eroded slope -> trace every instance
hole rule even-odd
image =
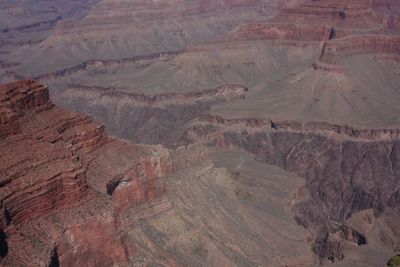
[[[168,150],[160,146],[133,145],[128,142],[108,138],[102,126],[95,124],[87,116],[60,109],[49,101],[47,89],[36,81],[23,81],[0,86],[1,136],[0,185],[1,207],[1,258],[3,266],[41,266],[58,263],[62,266],[110,266],[116,264],[120,266],[154,265],[175,266],[196,266],[225,264],[240,266],[308,266],[317,261],[310,247],[312,233],[297,224],[291,214],[292,197],[297,187],[303,184],[302,179],[279,168],[261,163],[237,151],[210,150],[198,145]],[[288,250],[292,251],[291,256],[286,255]]]

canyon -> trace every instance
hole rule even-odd
[[[7,0],[0,7],[0,92],[0,190],[2,214],[0,218],[0,255],[4,266],[353,266],[384,266],[390,257],[399,253],[400,238],[400,5],[397,0],[208,0],[126,1],[116,0],[40,1],[36,4],[28,0],[17,3]]]
[[[34,80],[1,85],[1,200],[2,266],[54,266],[51,262],[66,266],[80,265],[95,266],[158,264],[178,266],[184,265],[201,266],[205,259],[211,262],[224,264],[255,265],[278,264],[284,266],[300,266],[314,262],[315,258],[307,248],[292,245],[298,243],[307,242],[307,231],[295,223],[288,210],[291,192],[302,179],[273,166],[265,166],[249,157],[245,159],[236,151],[214,152],[199,145],[182,146],[171,151],[158,145],[134,145],[125,141],[107,137],[103,127],[94,123],[87,116],[58,108],[49,100],[47,88]],[[260,182],[274,184],[283,191],[260,192],[256,189]],[[263,168],[272,171],[266,176],[257,178],[252,173]],[[296,250],[295,257],[286,257],[286,249]],[[282,180],[292,180],[294,184],[287,188]],[[268,209],[263,208],[265,202],[272,206]],[[262,232],[265,236],[257,238],[257,232]],[[284,232],[282,236],[270,227]],[[269,194],[274,200],[264,199]],[[243,240],[252,246],[243,245]],[[233,218],[226,214],[237,214]],[[279,239],[279,247],[274,243]],[[7,120],[12,115],[13,120]]]
[[[228,120],[208,116],[200,121],[199,125],[190,127],[181,139],[183,143],[199,142],[224,147],[240,147],[254,155],[258,160],[279,166],[306,178],[305,190],[308,194],[301,193],[292,208],[297,220],[300,224],[317,230],[318,234],[314,248],[319,255],[327,257],[342,257],[338,248],[331,252],[329,231],[340,232],[347,219],[357,212],[370,209],[377,218],[387,220],[383,214],[388,211],[390,218],[398,216],[397,201],[399,193],[399,156],[399,141],[398,130],[370,130],[350,129],[334,125],[328,126],[323,123],[308,123],[302,127],[297,127],[289,122],[271,122],[267,124],[252,119]],[[398,246],[398,229],[388,226],[391,230],[388,236],[388,244]],[[325,244],[319,245],[319,239],[329,241]],[[393,236],[394,240],[389,241]]]

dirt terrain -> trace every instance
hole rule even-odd
[[[155,1],[140,0],[18,1],[6,0],[0,4],[0,82],[5,84],[0,86],[0,194],[2,211],[0,242],[2,265],[7,266],[77,266],[320,266],[384,266],[390,257],[400,252],[400,3],[396,0],[177,0]]]

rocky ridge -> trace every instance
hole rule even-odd
[[[382,213],[398,214],[399,208],[398,196],[400,188],[399,179],[400,170],[399,153],[400,144],[399,140],[398,129],[360,129],[324,123],[312,122],[301,123],[272,121],[268,119],[226,119],[216,116],[205,115],[197,124],[190,126],[181,139],[182,143],[198,142],[219,147],[238,147],[254,155],[258,160],[279,166],[306,178],[305,188],[299,191],[294,203],[292,210],[298,222],[307,228],[315,231],[314,251],[323,258],[342,259],[343,250],[338,250],[331,242],[337,244],[338,238],[331,240],[331,235],[338,235],[341,239],[352,240],[358,245],[368,242],[361,233],[342,228],[353,215],[361,211],[372,209],[375,218],[385,218]],[[391,236],[384,245],[396,249],[399,243],[396,233],[398,229],[394,228],[383,235]],[[391,222],[386,221],[387,226]]]
[[[76,85],[78,86],[72,86],[56,99],[61,102],[66,103],[75,109],[92,115],[105,123],[109,131],[113,134],[138,143],[158,144],[162,144],[169,147],[175,142],[182,132],[182,125],[188,122],[203,112],[209,111],[212,105],[216,103],[227,102],[245,98],[248,91],[247,87],[240,85],[224,85],[217,88],[200,90],[191,92],[177,93],[164,93],[151,95],[147,95],[142,93],[131,93],[113,88],[87,87]],[[110,104],[117,107],[116,112],[107,108]],[[101,117],[98,116],[100,109],[103,113]],[[129,123],[126,122],[129,117]]]
[[[96,124],[86,116],[57,108],[49,99],[48,90],[38,82],[30,81],[22,81],[1,86],[1,180],[0,191],[2,211],[1,215],[2,251],[2,266],[42,266],[54,261],[67,266],[78,263],[88,266],[126,264],[133,250],[132,244],[124,241],[124,229],[118,222],[120,216],[124,217],[125,212],[133,207],[162,200],[165,190],[162,178],[185,167],[191,159],[179,160],[179,164],[173,164],[174,153],[157,146],[135,146],[125,142],[108,138],[102,126]],[[150,206],[146,208],[148,216],[161,212],[170,207],[167,203],[161,206]],[[197,154],[192,160],[200,160],[201,155]]]
[[[293,174],[289,174],[278,168],[262,164],[233,152],[216,152],[211,158],[208,149],[199,145],[182,146],[170,151],[161,146],[135,145],[125,141],[110,138],[105,134],[104,127],[95,123],[87,116],[59,108],[50,101],[47,89],[37,81],[21,81],[0,86],[2,109],[2,136],[0,140],[0,196],[1,202],[0,229],[0,253],[2,266],[110,266],[114,265],[125,266],[154,264],[169,266],[201,266],[204,262],[250,266],[306,266],[315,262],[315,257],[307,246],[300,245],[308,240],[308,231],[297,225],[288,210],[293,191],[302,180]],[[13,113],[13,131],[7,130],[11,120],[3,120],[3,114]],[[267,185],[275,182],[279,192],[270,191]],[[288,248],[296,252],[293,257],[285,257]],[[260,192],[259,184],[265,184]],[[266,204],[271,209],[263,209]],[[289,180],[291,185],[285,185]]]
[[[321,0],[317,1],[291,1],[290,7],[271,1],[228,1],[228,19],[224,16],[223,3],[202,1],[187,3],[183,1],[151,2],[131,4],[119,1],[102,1],[83,21],[60,23],[54,35],[39,46],[39,52],[56,50],[65,43],[87,52],[76,43],[82,33],[94,52],[98,47],[94,43],[99,42],[103,54],[90,54],[69,63],[33,76],[55,82],[59,79],[68,84],[60,91],[55,85],[52,92],[60,104],[92,115],[95,119],[105,123],[109,132],[137,143],[162,144],[170,147],[198,142],[217,147],[242,148],[260,161],[279,166],[307,179],[305,187],[299,190],[292,209],[298,222],[314,232],[311,239],[315,252],[324,260],[335,261],[347,256],[348,244],[362,246],[376,243],[391,251],[399,249],[399,228],[393,222],[399,217],[398,148],[399,130],[396,126],[397,98],[399,50],[398,26],[399,8],[396,0],[368,1]],[[130,154],[123,143],[105,138],[104,129],[93,127],[90,118],[66,118],[67,124],[56,128],[74,128],[65,136],[57,132],[47,137],[47,128],[38,130],[37,137],[55,144],[69,140],[79,153],[84,150],[97,159],[91,160],[79,154],[79,161],[87,160],[87,185],[79,187],[78,192],[68,190],[69,194],[76,195],[87,187],[110,196],[121,209],[134,210],[143,218],[149,218],[153,214],[170,209],[171,203],[158,198],[168,191],[159,178],[176,170],[169,150],[158,147],[154,153],[147,151],[146,146],[135,146],[133,154],[144,149],[144,159],[135,160],[138,170],[131,166],[107,169],[115,154]],[[10,138],[33,125],[19,122],[24,112],[7,106],[1,110],[0,136]],[[139,73],[149,73],[147,85],[140,79],[126,82],[128,88],[110,88],[120,77],[114,73],[126,68],[130,78]],[[25,224],[31,215],[22,208],[9,206],[16,222]],[[18,63],[3,62],[8,77],[23,78],[30,76],[19,74]],[[72,253],[74,244],[66,242],[59,251],[49,245],[45,255]],[[126,27],[142,20],[168,25],[148,30],[143,24],[134,29]],[[354,114],[364,114],[367,119],[359,127],[346,119]],[[148,86],[165,82],[167,94],[154,89],[155,94],[147,94]],[[113,257],[125,260],[135,253],[125,247],[126,255],[117,248]],[[204,114],[213,111],[213,107],[223,103],[226,110],[221,116]],[[51,104],[34,108],[43,111],[39,114],[57,114]],[[205,30],[196,28],[189,23],[194,17],[211,28]],[[323,114],[322,118],[297,120],[296,115],[306,117],[306,113]],[[124,213],[119,220],[129,226],[135,216]],[[111,76],[99,78],[98,86],[87,80],[109,71]],[[129,42],[132,35],[140,46],[134,48],[120,45]],[[227,90],[225,85],[233,79],[234,83],[247,85]],[[237,112],[240,102],[250,98],[243,110]],[[115,233],[101,226],[111,240]],[[251,17],[231,15],[244,13],[249,8]],[[92,130],[82,135],[75,131],[86,128]],[[112,9],[122,16],[120,20],[108,11]],[[84,236],[79,229],[74,229],[73,235]],[[305,104],[298,109],[290,109],[305,100]],[[136,55],[119,54],[126,49]],[[50,204],[44,207],[43,214],[51,210]],[[211,86],[196,83],[211,80]],[[26,201],[12,200],[22,207]],[[287,120],[279,117],[294,112]],[[46,115],[43,120],[50,121],[53,115]],[[248,115],[253,106],[260,109]],[[279,114],[273,109],[288,109]],[[383,127],[368,127],[379,122]],[[104,80],[112,81],[102,88]],[[272,106],[266,112],[261,106]],[[69,240],[70,231],[62,238]],[[103,155],[109,149],[116,152]],[[164,171],[154,171],[159,165]],[[124,186],[134,183],[134,189]],[[54,236],[59,236],[59,230],[54,230]],[[117,240],[113,246],[121,249]],[[185,86],[181,91],[174,85]],[[130,29],[121,33],[118,28]],[[71,203],[64,202],[68,210]],[[378,61],[385,63],[370,66]],[[309,50],[317,51],[310,56]],[[216,54],[214,44],[219,48]],[[225,115],[232,111],[230,118]]]

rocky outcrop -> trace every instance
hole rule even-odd
[[[124,141],[111,139],[106,136],[103,126],[93,123],[89,117],[58,108],[50,101],[47,88],[35,81],[23,81],[0,86],[1,131],[0,148],[0,198],[1,202],[0,229],[3,234],[0,241],[2,262],[3,266],[41,266],[56,262],[62,265],[108,266],[127,262],[134,253],[133,244],[125,240],[124,229],[118,217],[137,216],[128,212],[134,207],[142,204],[149,205],[163,199],[165,191],[163,177],[187,167],[184,160],[172,165],[174,155],[160,146],[135,146]],[[149,215],[165,211],[170,205],[166,202],[165,208],[154,209],[150,208]]]
[[[43,86],[30,82],[29,84],[19,83],[14,84],[10,85],[1,86],[0,97],[0,136],[4,137],[10,134],[16,133],[18,130],[18,124],[16,123],[16,119],[24,110],[29,109],[35,107],[42,107],[46,108],[49,104],[48,99],[49,95],[47,90],[45,90]]]
[[[357,54],[399,54],[398,14],[395,13],[397,9],[392,7],[394,3],[377,3],[367,0],[363,0],[347,2],[331,0],[307,1],[294,7],[281,9],[278,15],[264,22],[248,22],[240,24],[228,34],[219,40],[228,43],[233,41],[250,42],[257,40],[272,41],[273,44],[300,47],[319,44],[321,51],[319,59],[313,64],[313,68],[318,71],[341,73],[345,73],[345,67],[341,65],[340,59],[346,56]]]
[[[207,110],[208,112],[213,104],[225,102],[244,98],[248,91],[247,87],[240,85],[225,85],[217,88],[186,92],[184,93],[164,93],[152,95],[148,95],[140,93],[130,93],[109,88],[73,86],[65,91],[57,100],[65,105],[73,108],[79,111],[91,114],[96,118],[103,121],[110,132],[115,135],[132,141],[136,143],[161,144],[171,148],[184,130],[183,125]]]
[[[335,64],[338,56],[349,55],[363,53],[377,53],[396,54],[400,53],[400,36],[396,35],[361,35],[357,36],[350,36],[330,41],[325,46],[320,57],[320,61],[327,64]]]
[[[278,41],[279,45],[285,44],[297,46],[301,46],[311,42],[321,42],[322,49],[319,61],[313,65],[315,70],[343,73],[343,67],[336,61],[341,57],[356,54],[376,53],[385,54],[399,54],[399,49],[398,20],[398,15],[393,14],[389,6],[394,4],[375,3],[365,0],[346,2],[340,1],[324,0],[322,1],[309,1],[294,8],[285,8],[275,17],[271,19],[266,23],[245,23],[240,25],[228,35],[228,39],[252,41],[250,40],[273,40]],[[387,33],[381,34],[384,28],[388,29]],[[384,6],[389,9],[389,13],[385,10]]]
[[[147,158],[140,158],[131,169],[127,170],[119,180],[119,182],[112,194],[114,200],[120,208],[126,207],[133,204],[140,204],[152,201],[163,196],[165,192],[165,187],[161,177],[163,177],[171,174],[171,160],[165,151],[163,156],[159,155]]]
[[[359,128],[352,126],[335,124],[323,121],[306,122],[292,121],[278,121],[265,118],[242,118],[238,119],[232,118],[230,119],[210,114],[204,114],[199,119],[200,122],[205,122],[224,126],[233,127],[255,129],[260,129],[264,128],[270,130],[283,131],[304,132],[318,134],[318,133],[330,135],[336,134],[340,137],[365,140],[379,140],[400,139],[400,129],[396,128],[373,128],[369,129],[363,128]]]
[[[39,44],[51,34],[51,30],[61,21],[65,19],[79,18],[85,15],[90,8],[98,2],[98,0],[68,1],[70,2],[56,2],[49,4],[49,1],[43,0],[37,0],[34,5],[29,1],[20,2],[4,1],[0,4],[0,46],[3,51],[15,52],[20,48],[24,46],[31,46]]]
[[[384,24],[390,29],[395,29],[399,30],[400,28],[399,21],[400,23],[399,17],[400,19],[399,8],[400,6],[398,1],[392,0],[387,0],[381,1],[375,0],[373,1],[372,2],[372,6],[376,15],[379,17],[383,24]]]
[[[153,95],[148,95],[141,93],[130,93],[116,90],[113,88],[89,87],[85,86],[73,85],[69,89],[84,94],[95,94],[98,98],[105,97],[124,99],[128,99],[132,101],[151,106],[160,105],[165,105],[169,103],[179,101],[192,103],[195,99],[205,101],[215,99],[227,100],[244,98],[246,93],[249,89],[241,85],[225,85],[217,88],[185,93],[164,93]]]
[[[83,21],[64,21],[58,25],[57,34],[65,34],[75,32],[85,28],[93,31],[101,27],[110,27],[118,29],[118,25],[137,23],[142,25],[150,21],[160,21],[168,19],[176,20],[181,22],[193,17],[205,17],[217,14],[227,9],[232,12],[237,12],[244,8],[258,10],[267,4],[263,1],[249,0],[221,0],[211,1],[203,0],[190,2],[179,0],[169,0],[161,2],[153,1],[139,1],[133,3],[103,0],[96,8],[92,9],[88,16]],[[293,6],[299,0],[292,0],[278,1],[268,1],[269,6],[280,7],[284,6],[288,4]]]
[[[40,75],[34,78],[37,79],[53,79],[65,76],[66,75],[70,75],[77,72],[93,68],[118,66],[124,66],[124,64],[132,64],[145,65],[153,63],[159,61],[167,61],[183,52],[181,51],[173,51],[171,52],[166,52],[140,56],[136,56],[132,58],[125,58],[117,60],[90,60],[71,67],[54,72],[46,73]]]
[[[393,29],[400,30],[400,16],[390,16],[387,20],[387,25],[389,29]]]
[[[55,211],[73,207],[82,199],[91,199],[95,194],[86,186],[85,169],[79,159],[79,151],[88,151],[102,145],[106,140],[104,129],[93,124],[87,117],[74,113],[68,113],[57,108],[49,101],[49,95],[47,89],[42,85],[33,81],[25,81],[0,86],[0,91],[2,96],[1,109],[12,115],[13,131],[2,131],[1,148],[1,205],[4,211],[2,228],[12,244],[14,237],[19,236],[14,227],[18,227],[41,216],[49,214]],[[3,128],[11,123],[9,121],[2,119]],[[14,255],[17,260],[20,256]],[[10,250],[15,250],[10,246]]]
[[[330,257],[332,253],[336,258],[340,258],[340,252],[333,253],[333,250],[340,251],[330,240],[340,238],[361,245],[367,241],[363,239],[362,233],[355,232],[348,228],[341,227],[338,232],[337,225],[341,225],[356,212],[372,208],[378,218],[386,208],[399,208],[400,204],[396,199],[400,186],[399,182],[400,169],[399,152],[400,144],[398,130],[376,129],[365,130],[312,122],[305,123],[287,122],[274,122],[267,119],[225,119],[213,116],[208,116],[197,124],[189,128],[180,140],[184,143],[199,142],[211,145],[226,147],[239,147],[251,153],[259,160],[282,167],[299,175],[306,178],[305,191],[300,191],[296,198],[292,209],[298,222],[308,228],[316,231],[314,251],[322,257]],[[328,233],[340,233],[335,237]],[[386,246],[391,246],[392,242],[388,242]]]
[[[231,34],[235,39],[244,40],[264,39],[265,40],[282,40],[305,41],[327,41],[331,34],[331,28],[323,25],[318,27],[313,27],[310,25],[284,24],[272,24],[252,23],[239,26],[239,28],[233,31]]]
[[[54,106],[49,100],[48,90],[42,85],[33,81],[13,83],[1,86],[0,91],[2,96],[1,107],[4,113],[12,117],[12,123],[15,128],[13,132],[2,132],[2,149],[8,153],[2,153],[2,159],[3,185],[8,184],[7,195],[19,197],[10,191],[10,185],[14,184],[18,187],[22,186],[33,190],[36,182],[47,181],[51,184],[52,179],[65,180],[56,177],[66,175],[73,179],[77,178],[77,183],[84,183],[80,180],[82,172],[77,155],[74,151],[94,149],[106,142],[103,126],[94,125],[88,117],[75,113],[68,113]],[[51,173],[46,173],[44,178],[36,181],[22,181],[30,178],[35,168],[39,172],[45,169],[53,169]],[[55,183],[52,187],[56,190],[64,185]],[[2,125],[6,126],[11,122],[2,118]],[[60,169],[48,167],[60,164]],[[12,203],[17,206],[18,201],[14,199]],[[39,186],[36,190],[46,192]],[[9,210],[11,217],[15,217],[13,212]],[[6,202],[5,197],[2,204]],[[47,144],[53,145],[46,147]]]
[[[0,141],[2,146],[0,194],[4,216],[0,216],[0,251],[6,265],[43,265],[54,261],[68,266],[75,262],[81,266],[122,264],[136,255],[144,243],[159,257],[171,265],[183,258],[185,263],[202,263],[196,253],[205,259],[216,258],[215,254],[204,256],[207,245],[209,253],[217,253],[214,244],[226,255],[230,253],[238,265],[257,266],[259,251],[238,246],[219,236],[225,222],[230,220],[241,227],[233,228],[238,240],[248,240],[258,248],[265,248],[257,233],[249,230],[242,236],[240,230],[246,228],[233,207],[213,188],[200,179],[195,185],[205,191],[193,198],[193,208],[183,200],[184,228],[201,220],[189,220],[203,207],[197,207],[198,199],[213,197],[221,203],[211,212],[230,211],[219,220],[200,225],[201,229],[209,227],[219,243],[200,240],[193,257],[185,250],[173,260],[161,253],[160,247],[180,250],[179,244],[168,243],[162,234],[142,223],[145,219],[171,210],[174,206],[165,196],[169,190],[163,178],[193,165],[204,156],[201,149],[194,148],[171,151],[160,147],[134,146],[123,141],[107,138],[103,127],[95,124],[88,117],[57,108],[48,99],[46,88],[33,82],[23,82],[20,89],[17,84],[8,85],[14,92],[5,89],[0,101]],[[311,94],[299,95],[299,102],[306,101],[305,108],[294,109],[298,116],[319,112],[318,107],[332,102],[319,101],[322,94],[329,95],[340,86],[343,76],[316,78],[310,68],[319,45],[322,50],[320,60],[312,66],[315,70],[346,73],[345,67],[340,65],[342,57],[360,53],[389,54],[396,61],[399,47],[397,13],[384,11],[376,13],[376,1],[293,1],[292,8],[281,8],[281,14],[274,18],[269,17],[281,1],[137,1],[133,2],[105,0],[93,9],[87,17],[79,21],[60,23],[52,37],[36,46],[25,68],[31,69],[38,58],[43,58],[43,69],[34,70],[33,76],[66,84],[70,81],[97,83],[91,75],[105,74],[126,65],[137,67],[135,73],[169,69],[159,78],[173,80],[172,86],[186,84],[192,74],[201,73],[214,84],[234,78],[256,87],[251,97],[272,96],[269,106],[279,105],[281,115],[286,112],[284,104],[298,104],[290,89],[295,87],[300,94],[314,82]],[[332,261],[343,258],[346,244],[359,245],[369,241],[363,228],[355,228],[347,222],[357,211],[372,210],[377,219],[391,208],[397,214],[399,199],[398,141],[400,134],[397,128],[368,128],[317,121],[284,121],[276,119],[233,119],[204,115],[198,121],[192,121],[216,104],[244,98],[248,90],[243,86],[232,85],[204,90],[190,89],[180,93],[128,93],[117,88],[88,87],[77,84],[57,96],[60,103],[91,114],[105,122],[109,133],[141,143],[161,143],[173,148],[180,137],[183,144],[199,142],[225,147],[240,147],[256,156],[258,160],[282,167],[306,178],[306,186],[297,193],[292,210],[299,224],[315,230],[313,250],[319,255]],[[268,205],[255,188],[248,192],[241,187],[226,189],[226,195],[249,204],[242,214],[247,219],[247,207],[254,206],[254,195],[261,206]],[[137,235],[124,231],[122,226],[140,225],[150,237],[136,247],[131,246]],[[359,94],[359,88],[352,88],[345,81],[343,98],[350,106],[359,104],[347,93]],[[4,64],[10,77],[22,77],[23,68],[6,60]],[[383,243],[391,249],[399,242],[396,233],[392,239],[382,234]],[[253,111],[263,113],[262,101],[248,101]],[[204,52],[213,64],[206,70],[198,67],[208,60],[197,60]],[[304,50],[291,47],[273,47],[285,43],[308,47]],[[360,113],[370,111],[367,107],[372,96],[361,105]],[[215,38],[224,51],[213,54]],[[396,1],[381,1],[381,8],[390,7]],[[135,77],[131,90],[141,91]],[[332,105],[333,114],[341,107],[338,101]],[[383,106],[387,100],[383,99],[371,113]],[[349,77],[349,84],[362,76]],[[159,229],[166,229],[166,225],[160,222]],[[220,244],[234,244],[232,249]],[[179,53],[179,61],[165,62],[176,58]],[[179,180],[173,189],[181,188]],[[323,79],[332,79],[333,86]],[[187,180],[188,189],[194,180]],[[397,234],[398,225],[391,226]],[[389,55],[374,55],[386,59]],[[293,66],[305,62],[307,66]],[[243,115],[249,110],[243,106]],[[167,230],[172,235],[178,232]]]
[[[173,207],[167,196],[166,177],[190,168],[205,160],[206,154],[201,146],[182,147],[174,151],[159,146],[133,145],[126,141],[111,139],[105,134],[104,127],[93,123],[89,117],[58,108],[50,101],[47,89],[36,81],[23,81],[0,86],[1,109],[13,114],[14,131],[3,131],[0,141],[0,196],[1,204],[0,227],[0,249],[3,266],[23,266],[66,265],[103,266],[133,264],[132,259],[138,259],[144,255],[140,248],[144,244],[133,238],[130,233],[138,221],[169,211]],[[164,259],[171,264],[178,265],[173,256],[160,250],[154,258],[164,255]],[[2,127],[10,122],[2,119]],[[169,96],[159,101],[169,101]]]
[[[369,16],[373,15],[371,8],[371,1],[367,0],[360,0],[343,3],[345,2],[338,0],[323,0],[321,1],[310,1],[299,7],[287,9],[286,8],[283,12],[284,15],[291,15],[309,17],[311,16],[323,18],[327,18],[337,20],[343,20],[349,18],[355,18]]]
[[[170,0],[162,2],[156,2],[140,1],[133,3],[110,1],[102,1],[99,6],[90,13],[88,17],[81,21],[65,21],[58,25],[57,34],[64,34],[73,32],[86,27],[92,30],[96,27],[100,27],[105,25],[109,27],[133,23],[144,23],[148,21],[168,19],[184,19],[184,18],[196,15],[204,15],[210,12],[215,12],[225,7],[248,6],[254,6],[257,2],[253,0],[216,1],[212,2],[206,1],[198,1],[189,3],[179,0]],[[110,11],[113,11],[121,16],[112,15]],[[101,16],[103,20],[99,21],[97,16]]]

